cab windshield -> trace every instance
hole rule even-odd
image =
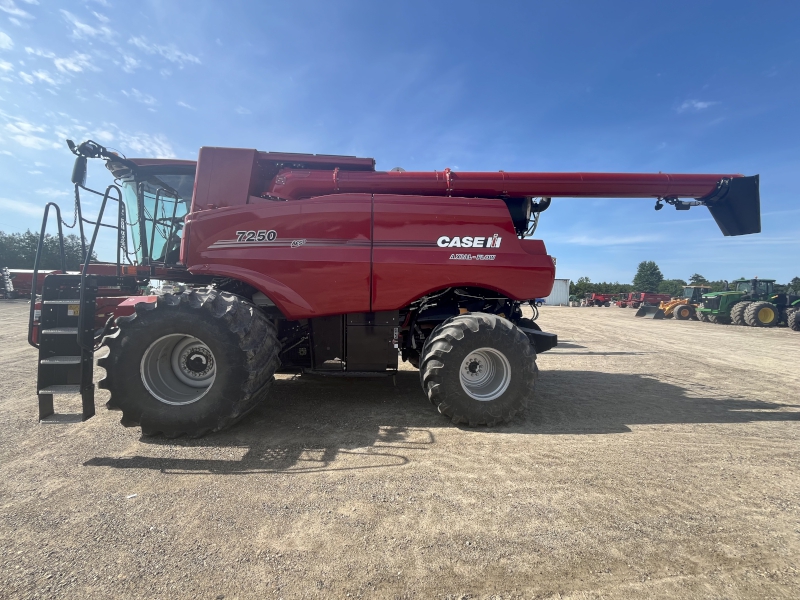
[[[137,262],[141,264],[147,260],[173,265],[178,262],[185,215],[190,207],[194,184],[194,168],[190,171],[176,172],[174,168],[169,172],[163,167],[149,169],[144,168],[137,171],[136,176],[122,179],[122,186],[131,236],[130,246],[134,247]],[[141,194],[143,215],[139,214],[139,194]]]

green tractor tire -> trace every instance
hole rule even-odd
[[[702,322],[710,322],[709,317],[707,313],[699,312],[701,313],[697,313],[698,319]]]
[[[772,303],[764,301],[750,303],[746,308],[744,316],[746,324],[752,327],[772,327],[778,324],[780,313],[777,307]]]
[[[726,315],[719,314],[717,315],[709,315],[709,322],[720,325],[727,325],[731,324],[730,316]]]
[[[731,321],[733,325],[737,325],[744,326],[748,324],[745,320],[745,312],[747,308],[751,303],[750,301],[743,301],[737,303],[732,307],[730,315],[731,315]]]
[[[794,331],[800,332],[800,309],[795,309],[788,313],[787,320],[787,326]]]

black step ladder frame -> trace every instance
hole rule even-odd
[[[59,289],[59,283],[66,283],[78,288],[80,296],[75,303],[80,305],[76,340],[80,353],[81,374],[79,390],[82,400],[82,421],[86,420],[95,415],[93,370],[95,345],[94,324],[97,291],[100,286],[121,286],[135,282],[136,277],[122,276],[121,257],[125,223],[122,189],[115,185],[109,185],[105,191],[97,219],[93,221],[84,218],[80,209],[79,187],[95,194],[100,193],[76,183],[76,216],[80,223],[83,263],[80,275],[67,275],[61,214],[59,206],[51,202],[46,204],[35,258],[31,296],[28,339],[29,344],[39,350],[39,371],[41,372],[43,356],[41,344],[44,335],[44,328],[40,328],[39,342],[34,341],[35,306],[37,302],[38,274],[42,255],[50,208],[55,209],[57,222],[61,263],[61,273],[47,276],[42,286],[42,317],[47,302],[62,298],[45,298],[45,290]],[[116,276],[89,275],[88,270],[100,227],[106,227],[117,230],[117,245]],[[37,375],[37,390],[40,421],[54,414],[54,393],[38,393],[42,390],[56,390],[56,385],[40,389]],[[118,202],[117,225],[112,225],[101,222],[109,199]],[[83,233],[83,222],[95,225],[90,245],[86,249]],[[49,367],[54,365],[45,362]],[[115,191],[115,197],[111,195]]]

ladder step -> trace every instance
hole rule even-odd
[[[78,327],[56,327],[58,328],[53,328],[42,330],[41,334],[64,335],[77,335],[78,331]]]
[[[42,303],[46,305],[63,305],[80,304],[80,299],[56,299],[54,300],[43,300]]]
[[[81,390],[81,385],[52,385],[44,389],[38,391],[38,394],[80,394]]]
[[[43,359],[40,362],[40,364],[49,365],[60,365],[79,364],[83,361],[81,356],[54,356],[49,358]]]

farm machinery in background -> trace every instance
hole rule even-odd
[[[11,274],[7,268],[0,268],[0,298],[5,299],[14,299],[18,297],[18,293],[14,288]]]
[[[653,316],[657,311],[661,303],[670,301],[672,297],[668,294],[645,292],[634,292],[629,295],[629,304],[631,308],[637,308],[636,317]]]
[[[587,293],[582,304],[589,307],[609,307],[613,299],[613,294],[597,293]]]
[[[116,233],[116,262],[98,263],[85,259],[80,274],[57,273],[45,278],[40,302],[32,290],[28,341],[39,349],[37,386],[40,419],[53,414],[55,394],[80,394],[84,420],[94,414],[93,352],[106,345],[109,354],[97,362],[107,373],[98,385],[111,393],[107,408],[121,411],[124,426],[140,426],[143,434],[200,436],[230,426],[256,408],[268,395],[274,374],[280,370],[344,376],[385,376],[397,373],[399,357],[419,369],[422,391],[438,411],[453,422],[472,426],[507,422],[532,399],[537,375],[536,354],[554,348],[558,339],[521,314],[522,303],[549,295],[555,279],[555,262],[541,240],[531,239],[541,214],[556,197],[648,198],[681,210],[706,205],[725,236],[760,232],[759,176],[592,173],[536,173],[375,170],[375,159],[204,147],[196,160],[126,159],[89,140],[69,147],[77,155],[72,176],[81,241],[85,222],[94,225],[84,257],[92,256],[101,227]],[[100,193],[84,186],[88,159],[103,159],[117,182]],[[136,296],[153,279],[185,285],[183,292]],[[94,222],[83,217],[79,191],[98,195],[99,214]],[[60,207],[46,204],[33,278],[37,278],[48,214],[54,210],[62,242]],[[114,224],[103,219],[109,201],[118,208]],[[104,290],[116,291],[110,303]]]
[[[729,290],[704,294],[702,298],[702,304],[697,310],[698,320],[720,324],[745,325],[755,327],[769,327],[784,324],[796,331],[800,331],[800,296],[774,292],[774,279],[742,279],[731,282]]]
[[[703,295],[711,291],[710,286],[684,286],[682,296],[674,298],[664,294],[658,296],[667,296],[656,305],[643,306],[636,314],[637,317],[649,317],[655,319],[674,318],[677,320],[682,320],[697,319],[696,312],[702,301]]]

